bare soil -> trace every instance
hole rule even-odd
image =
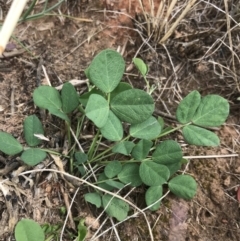
[[[131,60],[136,54],[149,64],[149,81],[157,87],[154,93],[157,108],[156,113],[164,116],[174,115],[177,104],[186,94],[195,89],[204,95],[213,93],[219,94],[229,100],[231,112],[226,124],[217,131],[222,144],[217,148],[200,148],[186,145],[180,134],[172,137],[182,145],[184,152],[190,161],[182,170],[195,178],[198,184],[198,191],[194,199],[188,202],[169,195],[164,200],[160,209],[156,212],[146,212],[155,240],[184,241],[240,241],[240,214],[238,193],[240,189],[240,157],[220,157],[224,155],[239,153],[240,128],[239,123],[240,117],[238,97],[239,97],[240,66],[237,57],[235,61],[235,68],[232,67],[232,53],[229,49],[226,20],[225,16],[218,8],[225,10],[223,3],[212,5],[204,2],[195,6],[193,11],[182,21],[167,42],[161,45],[155,40],[149,39],[145,30],[140,26],[146,26],[142,21],[142,10],[138,0],[126,1],[73,1],[69,0],[50,16],[45,16],[39,19],[22,23],[17,26],[12,40],[0,62],[0,130],[10,133],[24,144],[22,124],[25,117],[34,113],[42,117],[46,128],[46,134],[51,140],[49,147],[54,148],[62,143],[64,137],[61,131],[61,122],[52,125],[49,119],[35,107],[32,101],[32,94],[35,88],[46,82],[46,76],[42,70],[43,65],[52,85],[56,87],[67,81],[86,79],[84,72],[94,56],[101,50],[107,48],[118,49],[127,61],[125,80],[137,87],[145,90],[145,83],[131,64]],[[19,178],[17,174],[29,169],[16,157],[6,157],[0,151],[0,240],[12,240],[14,227],[21,218],[31,218],[40,223],[63,224],[66,217],[60,214],[60,208],[69,204],[76,190],[74,187],[70,188],[61,177],[52,173],[31,175]],[[117,239],[112,229],[96,240],[150,240],[146,222],[142,214],[117,226],[120,239]],[[86,218],[86,225],[93,225],[99,212],[84,202],[83,195],[87,190],[80,187],[72,209],[73,218]],[[142,208],[145,206],[143,191],[140,187],[130,198]],[[240,57],[240,49],[236,30],[240,28],[236,26],[232,34],[235,55]],[[90,231],[88,240],[92,240],[93,235],[105,219],[100,219]],[[49,158],[43,164],[42,168],[47,166],[52,168],[59,169],[57,164]],[[67,223],[67,229],[76,234],[75,224],[71,219]],[[10,3],[1,2],[1,7],[5,17]],[[81,94],[88,87],[84,84],[76,87]],[[112,226],[108,222],[100,228],[102,233]],[[146,12],[150,11],[149,1],[143,1]],[[168,124],[175,125],[174,120],[166,118]],[[41,3],[35,7],[37,12],[42,7]],[[154,1],[156,10],[160,1]],[[240,19],[238,12],[232,18]],[[206,158],[194,158],[190,156],[201,156]],[[64,237],[63,240],[74,240]],[[57,1],[50,1],[51,5]],[[212,23],[208,21],[212,16]]]

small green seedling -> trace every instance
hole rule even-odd
[[[107,49],[97,55],[85,72],[90,82],[89,91],[79,96],[73,86],[69,83],[65,83],[60,93],[52,86],[40,86],[33,92],[33,98],[35,105],[62,119],[66,124],[66,133],[68,134],[69,154],[63,158],[69,158],[70,172],[85,178],[89,175],[88,168],[96,169],[95,178],[88,178],[94,185],[111,192],[120,191],[129,187],[145,186],[145,199],[147,207],[153,211],[158,210],[164,193],[168,189],[177,196],[189,200],[195,196],[197,189],[197,184],[192,176],[184,174],[180,176],[177,172],[186,161],[183,157],[181,147],[175,140],[166,140],[166,135],[179,130],[188,144],[199,146],[218,146],[220,142],[218,136],[207,127],[218,127],[224,123],[229,114],[229,104],[225,99],[217,95],[209,95],[202,97],[198,91],[192,91],[179,104],[176,113],[176,117],[179,123],[176,127],[166,127],[162,118],[154,115],[155,103],[150,94],[142,90],[134,88],[129,84],[121,82],[125,68],[125,63],[121,55],[115,51]],[[43,128],[39,119],[35,116],[29,116],[24,122],[24,136],[29,147],[24,147],[9,134],[0,131],[0,150],[8,155],[15,155],[22,152],[21,158],[27,165],[35,165],[43,160],[51,150],[43,150],[38,147],[43,142],[37,138],[35,134],[44,134]],[[127,217],[130,209],[129,204],[123,200],[98,189],[93,189],[84,195],[85,200],[99,208],[103,208],[108,215],[122,221]],[[76,137],[81,144],[81,138],[84,134],[86,120],[94,125],[94,134],[90,143],[83,149],[77,145],[71,135],[70,126],[74,132]],[[145,79],[148,71],[147,67],[141,59],[134,59],[135,64]],[[76,122],[72,113],[78,114]]]

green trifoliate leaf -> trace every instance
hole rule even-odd
[[[48,110],[50,113],[66,121],[66,122],[70,122],[70,121],[67,115],[66,114],[62,112],[62,110],[57,109],[50,107],[49,106]]]
[[[222,125],[226,120],[229,114],[229,105],[228,101],[220,96],[216,95],[208,95],[204,97],[203,97],[197,110],[192,120],[194,124],[205,127],[216,127]]]
[[[142,90],[136,89],[131,89],[122,92],[114,97],[111,101],[111,109],[118,118],[122,121],[129,122],[127,123],[133,124],[137,124],[142,122],[148,119],[152,114],[154,110],[154,102],[152,97],[148,94]]]
[[[76,109],[79,104],[79,97],[76,91],[76,90],[72,84],[68,82],[64,84],[61,91],[62,109],[64,113],[69,113]]]
[[[136,187],[142,184],[142,181],[139,175],[139,165],[135,163],[128,163],[124,165],[121,172],[118,175],[119,180],[123,183],[125,184],[129,184],[134,187]]]
[[[182,151],[180,145],[176,142],[172,140],[168,140],[164,141],[158,145],[153,153],[152,157],[153,161],[157,162],[164,165],[167,164],[173,164],[181,161],[182,157]]]
[[[170,191],[172,192],[177,196],[184,199],[192,199],[196,193],[197,189],[197,184],[195,180],[191,176],[187,175],[179,175],[170,180],[168,184]]]
[[[103,206],[107,214],[111,217],[115,217],[118,221],[122,221],[126,218],[127,218],[128,213],[129,209],[129,207],[128,203],[124,202],[124,201],[117,198],[112,198],[114,197],[108,194],[104,194],[106,195],[102,196],[102,200]]]
[[[144,62],[142,59],[138,58],[133,58],[133,62],[134,64],[142,75],[142,76],[146,76],[146,75],[148,71],[148,67]]]
[[[120,182],[118,182],[110,179],[106,181],[106,184],[113,187],[115,189],[120,189],[124,188],[124,184]]]
[[[149,209],[152,211],[157,211],[159,209],[161,201],[157,202],[162,196],[163,194],[162,186],[153,186],[148,188],[145,194],[145,199],[147,206],[149,206],[153,204],[154,202],[155,204]],[[155,203],[156,202],[158,203]]]
[[[45,151],[38,149],[33,148],[29,149],[23,152],[21,156],[22,161],[26,164],[30,166],[33,166],[38,164],[43,161],[46,157],[47,155]]]
[[[130,154],[132,150],[135,145],[133,142],[129,141],[122,141],[124,142],[120,142],[115,145],[112,150],[113,153],[119,153],[124,155],[128,155]]]
[[[106,165],[104,169],[104,174],[105,172],[106,177],[111,178],[115,177],[117,175],[121,172],[122,168],[122,166],[120,162],[116,160],[111,162],[110,162]]]
[[[98,184],[97,185],[102,188],[106,190],[110,191],[114,190],[114,187],[109,185],[105,182],[107,182],[107,180],[109,180],[104,173],[100,173],[102,174],[99,174],[98,180]]]
[[[196,111],[200,104],[201,100],[201,96],[198,91],[195,90],[190,93],[182,100],[178,106],[176,113],[176,117],[179,122],[183,124],[185,124],[192,121],[192,119]]]
[[[122,57],[118,52],[108,49],[100,52],[93,60],[88,68],[86,72],[88,77],[91,82],[101,90],[106,93],[109,93],[115,89],[121,80],[122,77],[124,73],[125,67],[125,63]]]
[[[167,167],[163,165],[150,161],[145,161],[141,163],[139,173],[143,183],[149,186],[158,186],[163,184],[166,183],[170,175],[170,173]]]
[[[158,121],[155,117],[152,116],[148,118],[148,119],[141,123],[137,124],[131,125],[130,130],[130,135],[136,138],[146,139],[150,140],[156,138],[157,138],[161,131],[161,127]]]
[[[105,124],[102,128],[100,128],[101,133],[103,136],[105,138],[111,141],[120,141],[123,137],[123,127],[121,121],[114,115],[112,111],[109,111],[109,115]]]
[[[98,208],[101,207],[101,197],[99,193],[93,192],[95,193],[88,193],[84,195],[84,197],[85,201],[86,201],[94,205]]]
[[[158,117],[158,121],[161,127],[161,130],[165,129],[164,128],[165,122],[164,124],[164,119],[162,117]]]
[[[132,154],[131,152],[132,157],[136,160],[142,160],[147,157],[148,154],[151,148],[153,143],[149,140],[141,139],[143,140],[141,140],[136,144],[132,150]]]
[[[1,132],[0,130],[0,151],[8,155],[14,155],[19,153],[23,150],[23,146],[11,135],[5,132]]]
[[[101,91],[95,88],[92,89],[92,90],[88,92],[81,95],[80,95],[79,99],[80,103],[84,106],[86,106],[90,96],[93,94],[102,95],[100,96],[104,97],[104,93]]]
[[[98,128],[102,128],[106,123],[109,115],[109,106],[107,100],[101,96],[96,94],[92,94],[89,98],[85,111],[87,117],[94,122],[94,123]]]
[[[184,138],[188,144],[200,146],[218,146],[220,143],[220,141],[217,135],[214,133],[210,131],[203,128],[191,125],[190,125],[183,127],[183,134]]]
[[[40,225],[34,221],[29,219],[21,219],[17,224],[15,228],[15,239],[18,241],[44,241],[45,239],[45,237],[44,232]]]
[[[182,162],[180,161],[175,163],[170,164],[172,163],[168,164],[163,164],[169,169],[170,173],[170,177],[174,174],[179,170],[181,169]]]
[[[126,90],[132,89],[132,86],[129,84],[124,82],[120,82],[116,88],[111,92],[110,99],[112,99],[117,95],[122,92]]]
[[[48,86],[41,86],[34,90],[33,97],[34,102],[38,107],[46,109],[52,114],[57,116],[62,119],[68,122],[69,122],[69,119],[65,113],[63,113],[62,109],[62,105],[61,98],[59,93],[54,87]]]
[[[59,110],[62,108],[62,104],[60,95],[58,91],[53,87],[49,86],[41,86],[34,90],[33,97],[34,102],[38,107],[43,108],[49,110],[49,108]]]
[[[39,145],[42,141],[38,138],[33,135],[36,134],[44,134],[44,132],[43,127],[41,122],[36,115],[32,115],[25,118],[24,123],[24,136],[26,141],[29,146],[35,146]]]

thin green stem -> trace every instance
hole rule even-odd
[[[161,137],[165,136],[171,133],[183,128],[184,127],[191,124],[191,122],[188,123],[183,125],[179,125],[178,127],[172,129],[161,134],[155,139],[157,139]]]
[[[89,163],[100,160],[101,159],[105,157],[105,153],[106,154],[111,151],[114,147],[114,145],[113,145],[104,151],[100,153],[100,154],[95,157],[91,159],[88,160],[90,160]],[[128,140],[130,137],[130,135],[128,135],[128,136],[121,140],[121,142]]]
[[[38,0],[33,0],[31,4],[25,13],[23,14],[22,18],[23,22],[26,18],[32,11],[37,1]]]
[[[150,86],[148,81],[145,75],[143,77],[145,81],[147,89],[147,93],[151,94],[150,93]]]
[[[100,131],[101,130],[98,130],[92,142],[87,155],[88,155],[88,159],[91,160],[93,158],[93,154],[95,150],[98,137],[99,137]]]
[[[70,156],[64,155],[58,152],[48,149],[40,148],[41,150],[51,154],[57,155],[58,156],[62,156],[66,158],[70,158]]]
[[[39,13],[29,16],[28,15],[25,19],[21,18],[18,22],[20,23],[20,22],[32,20],[37,19],[42,17],[59,6],[66,0],[61,0],[61,1],[57,3],[51,7],[47,9],[46,8],[46,4],[48,1],[45,2],[45,5],[43,11]]]

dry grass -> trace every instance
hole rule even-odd
[[[239,22],[240,16],[240,6],[239,1],[235,0],[230,3],[226,0],[221,2],[217,1],[199,1],[191,0],[187,1],[161,1],[157,9],[153,1],[149,1],[151,5],[151,11],[146,12],[142,4],[144,20],[144,24],[140,22],[141,26],[145,25],[145,30],[144,35],[149,37],[148,45],[151,45],[151,52],[154,48],[157,56],[153,63],[151,63],[152,70],[157,72],[158,77],[155,82],[158,82],[159,88],[158,99],[164,95],[166,100],[170,101],[171,97],[174,96],[179,100],[187,93],[181,88],[181,82],[184,81],[186,87],[194,88],[199,87],[205,94],[206,86],[209,94],[209,92],[224,94],[232,101],[236,102],[236,97],[240,90],[239,80],[240,76],[239,68],[240,64],[239,32],[240,26]],[[146,48],[139,53],[146,56]],[[203,82],[205,75],[207,79]]]

